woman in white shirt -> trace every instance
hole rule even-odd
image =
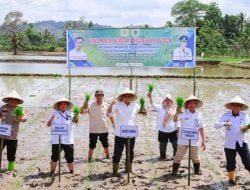
[[[62,124],[67,125],[67,135],[60,135],[61,137],[61,149],[64,151],[66,160],[67,161],[70,173],[73,174],[74,172],[74,147],[73,126],[73,122],[77,122],[79,120],[76,118],[74,118],[74,114],[70,111],[73,106],[73,104],[67,99],[63,97],[55,103],[53,107],[56,111],[53,113],[47,124],[48,128],[54,124]],[[59,154],[58,156],[59,148],[59,135],[52,135],[52,148],[51,163],[50,161],[51,167],[51,175],[54,175],[57,164],[57,162],[59,159]]]
[[[173,157],[174,157],[177,150],[177,135],[176,122],[174,122],[174,116],[176,112],[174,108],[173,107],[173,100],[171,94],[166,94],[161,105],[159,104],[155,104],[153,101],[152,94],[148,92],[148,95],[150,102],[152,108],[158,113],[157,116],[156,127],[158,130],[159,152],[160,150],[160,160],[165,160],[166,158],[166,153],[167,145],[168,141],[170,141],[172,145],[173,151]]]

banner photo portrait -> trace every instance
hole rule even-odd
[[[100,29],[78,30],[67,30],[67,63],[68,67],[117,67],[136,66],[151,67],[174,68],[191,68],[195,67],[196,37],[195,28],[118,28],[111,28],[109,29]]]

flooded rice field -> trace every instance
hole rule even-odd
[[[6,171],[7,163],[5,150],[3,155],[2,174],[0,181],[1,188],[8,189],[219,189],[235,189],[235,187],[229,187],[227,180],[227,173],[225,167],[225,159],[223,146],[224,136],[224,129],[219,130],[213,129],[213,124],[222,112],[226,111],[223,104],[236,95],[240,95],[250,106],[250,80],[242,79],[237,80],[215,79],[197,79],[197,95],[204,101],[204,105],[200,110],[204,119],[207,150],[198,152],[201,158],[201,168],[203,172],[202,176],[191,175],[191,186],[187,187],[187,157],[183,161],[180,169],[181,175],[175,179],[170,175],[172,167],[172,147],[168,144],[167,155],[167,160],[163,161],[158,160],[159,154],[157,136],[158,132],[155,129],[156,113],[151,111],[146,116],[138,115],[139,135],[136,140],[135,151],[135,156],[130,184],[127,184],[127,177],[124,171],[124,158],[123,156],[119,171],[121,174],[120,178],[112,177],[112,159],[104,159],[103,150],[99,142],[94,154],[95,161],[90,163],[87,162],[88,146],[88,115],[81,115],[79,123],[74,127],[75,145],[75,169],[76,173],[73,175],[69,174],[63,155],[62,156],[62,178],[60,184],[57,175],[53,182],[48,174],[50,170],[49,166],[51,150],[50,137],[50,129],[46,127],[46,123],[50,115],[53,111],[52,104],[62,96],[69,97],[69,79],[66,77],[34,77],[0,76],[0,95],[1,97],[9,93],[12,89],[16,89],[24,99],[24,106],[28,114],[28,122],[21,124],[21,130],[20,128],[17,155],[17,171],[13,173]],[[105,101],[109,102],[115,98],[124,88],[129,87],[129,81],[127,77],[116,77],[112,78],[100,77],[72,77],[70,95],[72,102],[76,105],[81,106],[84,100],[85,93],[92,93],[92,101],[94,101],[93,93],[97,89],[103,89],[105,94]],[[146,97],[148,83],[153,82],[155,85],[154,96],[155,102],[160,104],[165,94],[169,91],[174,97],[179,96],[188,97],[193,91],[193,79],[176,79],[140,78],[133,80],[133,90],[136,91],[139,97],[145,96],[147,108],[150,110],[148,99]],[[249,189],[250,185],[249,175],[237,157],[237,174],[240,178],[237,182],[237,188],[242,189]],[[114,136],[114,131],[110,124],[109,138],[111,154],[113,154]],[[249,109],[246,113],[250,114]]]

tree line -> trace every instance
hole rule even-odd
[[[219,6],[214,2],[208,4],[202,3],[197,0],[184,0],[175,4],[171,9],[171,14],[174,18],[174,22],[166,21],[165,27],[196,27],[196,42],[197,50],[196,48],[197,55],[205,54],[207,56],[219,57],[220,56],[245,57],[250,57],[250,18],[246,18],[245,14],[241,12],[236,15],[229,15],[227,14],[223,16]],[[83,16],[77,21],[72,21],[66,22],[60,38],[56,38],[47,28],[42,32],[36,31],[33,24],[25,22],[22,20],[23,13],[16,11],[7,14],[1,27],[0,40],[0,50],[8,50],[13,49],[15,55],[17,53],[17,49],[29,51],[66,51],[66,29],[84,29],[93,28],[93,24],[91,21],[87,22]],[[140,28],[146,28],[151,27],[147,24],[143,26],[137,26]]]

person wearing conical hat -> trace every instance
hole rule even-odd
[[[15,110],[17,109],[19,104],[23,104],[24,102],[21,96],[14,90],[11,93],[2,98],[2,101],[7,104],[0,107],[0,111],[1,125],[10,125],[11,127],[11,132],[10,136],[2,135],[0,135],[0,139],[3,139],[3,149],[6,145],[7,147],[7,154],[8,166],[8,170],[11,171],[15,170],[15,164],[16,154],[18,139],[18,135],[20,122],[24,122],[26,121],[26,117],[25,113],[21,113],[20,115],[15,114]]]
[[[127,138],[122,137],[120,133],[120,126],[136,126],[136,116],[139,110],[139,105],[135,104],[134,102],[137,98],[137,96],[133,91],[128,88],[126,88],[117,98],[117,102],[113,101],[108,108],[107,112],[109,117],[114,117],[115,127],[115,142],[114,146],[113,165],[113,174],[114,176],[118,176],[119,163],[121,158],[124,147],[125,146],[127,147]],[[134,154],[135,138],[130,138],[130,161],[126,156],[126,165],[125,172],[132,172],[132,163],[134,156]],[[130,164],[127,163],[130,162]]]
[[[62,98],[55,102],[53,106],[53,107],[55,111],[50,118],[47,123],[48,128],[54,124],[66,124],[68,127],[68,134],[66,135],[60,135],[61,137],[61,150],[63,150],[65,154],[65,158],[68,164],[68,167],[71,174],[75,173],[74,172],[74,147],[73,126],[73,122],[77,122],[79,118],[75,118],[73,112],[69,111],[73,108],[73,103],[68,100],[67,98],[63,97]],[[57,162],[59,159],[58,155],[59,147],[59,135],[52,135],[52,152],[50,165],[51,169],[51,175],[53,176],[55,172],[57,164]]]
[[[200,108],[203,104],[203,102],[198,98],[193,95],[191,95],[185,100],[184,104],[184,108],[185,108],[184,112],[177,116],[180,124],[177,129],[178,139],[178,145],[176,154],[174,158],[173,164],[172,175],[176,177],[181,161],[185,155],[189,146],[189,140],[182,138],[181,129],[182,128],[189,128],[198,129],[200,136],[202,140],[201,146],[204,151],[205,149],[205,142],[204,127],[201,113],[196,109]],[[201,174],[200,165],[200,159],[198,153],[199,141],[199,137],[197,140],[193,139],[191,141],[191,159],[193,163],[194,169],[194,174]]]
[[[233,185],[236,184],[235,178],[236,160],[236,154],[238,153],[246,170],[250,171],[250,155],[249,148],[247,142],[246,134],[249,128],[249,116],[242,111],[248,110],[248,105],[244,102],[240,96],[235,96],[225,104],[225,108],[229,110],[221,115],[214,125],[214,127],[218,129],[223,127],[225,130],[225,135],[224,148],[226,159],[226,167],[228,174],[229,179],[229,183]]]
[[[165,95],[161,105],[159,104],[154,103],[151,93],[148,93],[148,97],[150,101],[151,106],[153,110],[157,111],[157,116],[156,127],[158,131],[159,150],[160,152],[160,160],[165,160],[166,158],[166,153],[167,145],[168,141],[170,141],[172,145],[173,151],[173,157],[174,157],[177,150],[177,135],[176,122],[174,122],[174,116],[176,112],[176,111],[173,107],[173,100],[171,94],[168,93]]]

